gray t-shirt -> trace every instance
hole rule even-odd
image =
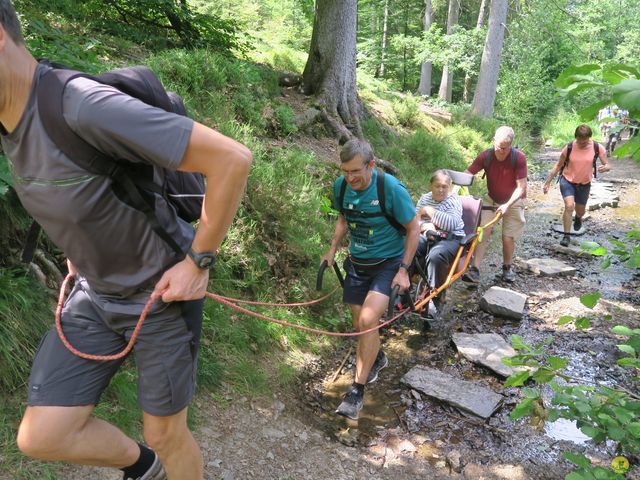
[[[173,251],[152,229],[144,214],[122,202],[114,192],[110,178],[91,174],[79,167],[59,150],[46,133],[39,116],[36,97],[39,80],[49,67],[38,65],[34,77],[33,87],[25,110],[16,128],[9,134],[2,129],[2,146],[12,168],[15,189],[24,207],[40,224],[52,240],[68,257],[102,303],[120,310],[132,313],[125,305],[144,303],[142,292],[150,290],[165,270],[179,260]],[[181,162],[193,128],[193,120],[148,105],[113,88],[85,78],[77,78],[68,83],[63,100],[64,116],[70,127],[87,142],[110,156],[135,162],[145,162],[169,169],[176,169]],[[190,246],[194,235],[192,226],[178,217],[175,211],[160,195],[155,195],[156,214],[161,224],[186,252]]]

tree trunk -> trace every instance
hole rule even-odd
[[[342,142],[355,136],[363,138],[360,121],[363,111],[356,90],[356,38],[357,0],[317,0],[309,57],[303,73],[304,93],[316,96],[316,107],[321,111],[326,122]]]
[[[488,30],[484,48],[478,80],[473,101],[472,110],[476,114],[484,116],[492,116],[493,112],[500,67],[500,63],[508,10],[508,0],[491,0],[490,12]]]
[[[418,89],[418,94],[429,96],[431,95],[431,86],[432,62],[423,62],[421,66],[421,72],[420,81]],[[425,32],[428,32],[432,23],[432,11],[431,0],[425,0],[425,7],[424,28]]]
[[[471,82],[472,82],[470,74],[467,72],[465,75],[464,83],[463,98],[463,103],[468,103],[471,92]],[[484,26],[484,22],[486,6],[486,0],[482,0],[480,5],[478,17],[476,26],[476,30],[480,30]]]
[[[376,77],[384,77],[384,72],[385,66],[384,66],[386,50],[387,46],[388,18],[388,0],[385,0],[384,8],[383,27],[383,32],[381,48],[381,59],[378,71]]]
[[[439,97],[450,103],[452,99],[452,94],[453,72],[448,65],[444,65],[442,77],[438,94]],[[449,2],[447,24],[447,34],[451,34],[458,22],[460,5],[458,0],[450,0]]]

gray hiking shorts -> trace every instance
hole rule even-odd
[[[179,412],[189,404],[195,392],[197,359],[202,319],[203,300],[164,304],[159,301],[145,320],[133,349],[138,373],[137,399],[142,411],[155,416],[168,416]],[[28,386],[28,406],[76,406],[97,405],[102,393],[124,360],[103,361],[85,360],[71,353],[60,340],[54,326],[42,339],[34,360]],[[82,352],[99,355],[110,355],[118,353],[125,347],[137,323],[139,315],[118,313],[106,311],[92,299],[81,283],[77,283],[69,296],[62,311],[62,327],[67,338],[74,347]]]

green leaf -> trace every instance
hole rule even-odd
[[[633,254],[630,258],[625,264],[628,267],[634,269],[640,268],[640,252]]]
[[[585,78],[594,78],[591,76],[585,76],[602,68],[597,64],[584,64],[582,65],[573,65],[564,70],[559,76],[555,82],[555,86],[560,89],[563,89],[568,87],[576,81],[576,79]]]
[[[537,399],[541,397],[540,390],[537,388],[523,388],[523,392],[525,396],[525,397],[535,399]]]
[[[631,111],[636,110],[640,110],[640,80],[636,79],[625,79],[613,87],[613,98],[620,107]]]
[[[635,334],[634,330],[628,327],[619,325],[614,327],[611,330],[613,333],[626,336],[631,336]]]
[[[624,424],[631,421],[637,417],[635,413],[625,408],[618,406],[612,406],[612,410],[615,415],[620,421],[620,422]],[[632,424],[627,425],[627,429],[630,429]],[[640,423],[636,424],[640,427]]]
[[[607,430],[607,436],[611,439],[615,441],[621,441],[625,439],[626,435],[626,433],[624,429],[618,426],[614,427],[608,427]]]
[[[575,320],[575,317],[567,315],[561,317],[560,318],[557,322],[558,325],[564,325],[570,323]]]
[[[619,344],[617,346],[619,350],[630,355],[634,357],[636,356],[636,352],[634,348],[630,345],[626,344]]]
[[[587,477],[586,477],[579,473],[574,471],[565,476],[565,480],[587,480]]]
[[[524,371],[517,372],[508,377],[505,382],[505,387],[523,386],[530,376],[530,372],[527,370],[522,370]]]
[[[555,376],[555,372],[548,368],[544,367],[539,369],[533,375],[534,380],[539,383],[547,383],[552,380]]]
[[[581,119],[588,122],[595,118],[600,110],[611,103],[609,99],[605,99],[592,104],[582,109],[577,112]]]
[[[630,434],[636,438],[640,438],[640,422],[632,422],[627,425],[627,429]]]
[[[527,344],[524,341],[523,337],[519,335],[512,335],[511,339],[512,347],[516,350],[526,350],[530,351],[531,347]]]
[[[529,415],[533,412],[533,406],[535,399],[530,398],[526,398],[516,406],[509,416],[511,420],[516,420],[522,417]]]
[[[601,265],[602,268],[605,269],[609,268],[609,267],[611,264],[611,258],[608,257],[604,259]]]
[[[598,429],[592,426],[588,425],[583,425],[580,429],[584,434],[595,440],[597,438],[601,436],[602,436],[602,432]]]
[[[569,362],[569,360],[565,358],[561,357],[554,356],[550,356],[548,357],[549,365],[555,370],[559,370],[565,367]]]
[[[571,452],[563,452],[563,457],[570,462],[582,468],[589,468],[591,465],[591,463],[584,455]]]
[[[593,308],[597,303],[601,296],[600,292],[594,292],[594,293],[582,295],[580,298],[580,302],[585,306],[590,309],[594,309]]]
[[[578,330],[584,330],[589,328],[590,326],[590,319],[587,317],[581,317],[577,319],[576,318],[575,325]]]

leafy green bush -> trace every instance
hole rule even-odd
[[[31,360],[34,355],[41,336],[51,324],[53,318],[48,307],[48,301],[46,294],[38,284],[25,274],[24,270],[0,268],[0,388],[8,390],[12,390],[24,384],[25,380],[28,376]]]
[[[275,110],[276,127],[275,131],[278,136],[285,137],[296,132],[298,130],[294,120],[295,119],[295,115],[291,107],[287,103],[276,102]]]
[[[544,127],[541,134],[545,141],[550,141],[552,146],[559,147],[566,145],[570,141],[574,140],[574,135],[576,127],[584,122],[576,112],[562,110],[547,122]],[[594,140],[601,139],[599,127],[595,119],[587,123],[592,128]]]
[[[392,107],[399,124],[405,127],[412,127],[416,125],[419,113],[420,113],[418,104],[420,99],[410,94],[407,94],[400,99],[393,102]]]
[[[475,131],[480,133],[483,139],[488,142],[492,141],[494,135],[496,130],[501,124],[497,119],[473,114],[468,106],[452,106],[451,108],[453,124],[457,124],[465,126]]]

